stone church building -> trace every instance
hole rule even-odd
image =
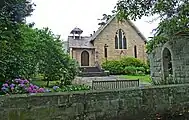
[[[84,32],[79,28],[74,28],[71,32],[69,37],[68,35],[68,51],[71,57],[77,60],[80,65],[85,67],[88,66],[92,67],[98,65],[100,65],[107,60],[115,60],[125,56],[131,56],[139,59],[143,61],[146,61],[146,56],[145,47],[146,39],[131,21],[127,20],[128,21],[118,22],[118,21],[116,16],[114,16],[108,20],[105,25],[103,25],[95,32],[89,36],[82,36],[82,32]]]

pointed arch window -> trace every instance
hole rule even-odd
[[[115,49],[127,49],[127,42],[125,34],[123,30],[121,29],[120,29],[116,32],[115,39]]]

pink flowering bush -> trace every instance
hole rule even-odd
[[[31,84],[28,80],[22,79],[13,79],[15,80],[11,80],[7,81],[2,85],[1,90],[3,93],[8,94],[15,94],[30,93],[43,93],[47,91],[43,88],[41,88],[35,85]]]

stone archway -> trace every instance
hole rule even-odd
[[[81,66],[89,66],[89,53],[87,51],[83,51],[81,54]]]
[[[169,78],[169,75],[173,75],[172,60],[172,56],[170,50],[168,48],[164,48],[163,53],[163,70],[164,78],[165,80],[168,76]]]

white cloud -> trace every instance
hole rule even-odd
[[[48,27],[51,28],[54,33],[57,34],[61,35],[61,37],[65,40],[67,40],[67,37],[72,29],[76,26],[81,28],[84,32],[83,31],[83,35],[89,35],[98,28],[98,21],[97,19],[102,17],[102,14],[107,13],[105,14],[110,14],[116,4],[117,0],[66,0],[31,0],[38,6],[36,6],[32,16],[28,18],[27,19],[28,22],[35,22],[36,26],[34,26],[40,28],[44,27]],[[152,24],[150,24],[144,21],[151,20],[148,18],[143,18],[145,19],[138,20],[134,22],[135,24],[143,34],[147,37],[151,36],[150,33],[157,25],[158,23],[156,22]]]

